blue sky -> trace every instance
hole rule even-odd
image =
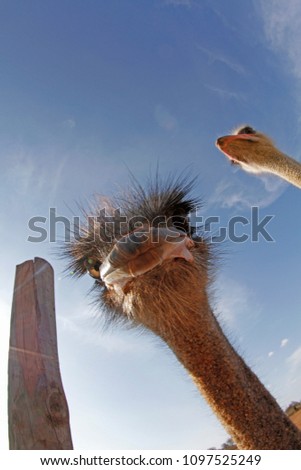
[[[223,227],[235,215],[250,218],[251,206],[259,206],[260,216],[274,215],[267,228],[275,241],[233,243],[229,240],[220,248],[224,253],[217,272],[211,301],[227,335],[283,407],[301,398],[300,233],[300,194],[297,189],[273,177],[256,177],[231,167],[214,145],[216,138],[242,123],[248,123],[272,136],[282,150],[300,160],[301,6],[298,0],[211,1],[183,0],[87,0],[33,1],[1,0],[0,5],[0,171],[2,262],[0,267],[1,363],[0,447],[7,448],[6,375],[10,315],[15,265],[35,256],[45,257],[55,268],[57,324],[62,377],[69,404],[74,445],[78,449],[195,449],[221,445],[227,435],[181,366],[167,347],[150,333],[117,328],[103,333],[100,319],[96,322],[87,295],[92,280],[88,277],[76,282],[61,275],[65,265],[54,255],[56,243],[29,243],[28,220],[35,216],[48,217],[50,207],[55,207],[59,215],[70,217],[78,202],[88,201],[95,193],[109,195],[128,183],[128,167],[143,184],[158,163],[162,176],[175,172],[179,174],[187,169],[199,178],[194,192],[205,200],[202,216],[219,216]]]

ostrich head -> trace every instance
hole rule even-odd
[[[245,170],[250,172],[257,173],[264,171],[269,171],[275,159],[279,153],[279,151],[274,145],[271,139],[262,133],[258,132],[249,126],[243,126],[235,130],[233,134],[224,136],[217,139],[216,146],[230,159],[231,163],[239,165]]]
[[[158,177],[144,189],[137,181],[132,181],[130,190],[109,201],[101,199],[95,203],[90,215],[85,213],[86,221],[81,228],[81,236],[74,237],[72,241],[64,246],[63,256],[68,258],[68,270],[75,276],[81,276],[88,273],[95,279],[94,289],[97,294],[97,302],[111,319],[127,318],[136,323],[142,323],[163,336],[155,319],[165,311],[165,319],[168,318],[167,310],[175,316],[179,302],[191,304],[193,298],[201,296],[200,280],[205,291],[208,278],[209,250],[208,245],[190,225],[189,214],[198,207],[198,201],[189,195],[195,182],[184,179],[175,179],[160,183]],[[156,314],[147,316],[145,311],[156,310]],[[162,330],[162,320],[157,319]],[[197,289],[194,282],[198,282]]]

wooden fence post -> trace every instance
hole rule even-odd
[[[60,374],[58,354],[55,315],[54,288],[54,278],[52,266],[46,261],[40,258],[24,262],[16,268],[16,272],[11,321],[8,380],[9,449],[73,449],[69,420],[68,404],[64,392]]]

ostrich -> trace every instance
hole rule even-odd
[[[208,297],[208,289],[212,276],[212,247],[190,224],[189,215],[200,203],[190,195],[194,183],[185,179],[175,179],[163,182],[157,178],[145,189],[137,182],[132,182],[131,190],[107,204],[105,211],[101,201],[94,206],[94,214],[81,228],[81,234],[65,245],[63,254],[68,260],[68,268],[74,276],[81,276],[88,272],[95,280],[96,301],[111,321],[123,319],[138,325],[142,324],[164,340],[187,370],[198,388],[240,449],[301,449],[301,434],[256,376],[236,352],[225,336],[211,309]]]
[[[244,126],[239,128],[231,135],[224,136],[217,139],[216,146],[230,159],[233,164],[239,164],[245,171],[256,173],[266,172],[275,174],[301,189],[301,164],[276,148],[270,138],[262,133],[258,132],[249,126]]]

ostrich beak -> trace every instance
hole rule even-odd
[[[258,142],[259,138],[256,136],[252,134],[236,134],[232,135],[229,135],[223,136],[217,139],[215,145],[222,151],[224,151],[229,143],[234,142],[232,141],[245,140],[251,142]]]
[[[193,262],[193,257],[190,250],[194,245],[194,241],[183,232],[176,229],[156,228],[151,228],[149,234],[149,239],[144,239],[139,243],[139,237],[133,238],[130,234],[123,237],[118,241],[101,266],[100,273],[101,278],[108,288],[118,290],[123,289],[129,281],[136,277],[140,276],[166,261],[178,258],[182,258],[189,262]]]

